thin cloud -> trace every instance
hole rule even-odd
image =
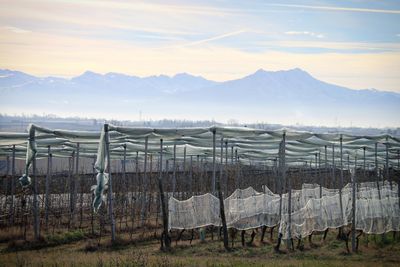
[[[205,39],[197,41],[192,42],[187,44],[182,45],[181,47],[193,46],[206,43],[213,41],[222,39],[233,36],[241,34],[247,32],[246,30],[240,30],[232,32],[231,32]]]
[[[361,8],[340,7],[328,6],[316,6],[306,5],[286,4],[265,4],[267,5],[283,7],[295,8],[312,9],[322,10],[335,11],[359,12],[377,13],[394,14],[400,14],[400,10],[379,9]]]
[[[326,37],[322,34],[306,31],[286,31],[285,34],[288,35],[305,35],[317,38],[322,38]]]
[[[31,32],[31,31],[23,29],[17,27],[9,26],[3,26],[5,27],[1,27],[4,29],[10,31],[14,33],[22,34]]]
[[[289,48],[316,48],[320,49],[343,50],[358,50],[375,52],[384,51],[400,52],[400,44],[395,42],[376,43],[368,42],[336,42],[314,41],[265,41],[257,43],[266,47],[275,48],[280,48],[284,47]]]

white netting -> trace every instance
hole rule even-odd
[[[184,201],[180,201],[172,197],[169,200],[169,229],[192,229],[211,225],[218,226],[220,225],[220,216],[219,199],[211,194],[208,193],[204,195],[198,196],[194,196]]]
[[[321,188],[316,184],[304,184],[301,190],[292,190],[291,224],[290,231],[292,237],[304,237],[315,231],[323,231],[329,228],[337,228],[351,223],[352,209],[352,193],[351,184],[346,185],[342,190],[342,208],[341,210],[339,189],[331,189]],[[283,194],[281,199],[278,194],[273,194],[267,187],[263,187],[264,193],[259,193],[250,187],[243,190],[237,190],[224,201],[227,225],[228,227],[243,230],[264,226],[273,226],[280,225],[279,231],[285,240],[288,236],[289,217],[288,212],[288,194]],[[392,183],[392,187],[386,182],[380,182],[378,191],[378,183],[363,183],[357,184],[356,201],[356,229],[375,234],[400,230],[400,215],[398,189],[397,183]],[[200,195],[181,202],[171,197],[169,201],[169,229],[191,229],[211,225],[220,226],[219,199],[210,194]]]

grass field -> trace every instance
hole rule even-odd
[[[242,247],[238,238],[231,252],[225,252],[221,241],[207,239],[204,243],[194,239],[191,245],[186,241],[180,241],[177,246],[174,241],[172,252],[160,252],[159,243],[153,236],[130,240],[129,234],[121,234],[116,245],[111,246],[108,237],[98,238],[92,238],[79,231],[69,233],[44,236],[43,240],[38,243],[1,239],[0,248],[0,266],[400,266],[400,241],[394,240],[392,234],[387,234],[384,241],[380,236],[369,236],[367,241],[366,235],[361,237],[360,242],[359,252],[354,254],[347,254],[344,241],[336,241],[336,233],[331,231],[324,243],[320,242],[321,237],[316,235],[313,239],[315,246],[310,246],[308,241],[304,241],[304,249],[287,252],[282,245],[282,253],[276,253],[269,242],[263,244],[259,242],[259,234],[256,238],[253,245]]]

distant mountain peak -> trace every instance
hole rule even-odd
[[[275,80],[284,79],[304,81],[316,80],[316,79],[312,77],[309,73],[299,68],[289,69],[290,70],[268,71],[261,68],[255,72],[243,78],[245,79],[268,80],[272,79]]]
[[[258,69],[254,74],[261,74],[268,73],[268,71],[267,71],[262,68]]]
[[[195,76],[185,72],[181,73],[179,73],[175,74],[172,78],[180,78],[193,77],[197,77]]]
[[[87,76],[85,77],[92,76],[102,76],[101,74],[93,72],[93,71],[88,70],[86,71],[82,74],[79,76]]]
[[[92,71],[87,70],[82,74],[78,76],[72,78],[71,81],[78,81],[91,82],[93,80],[97,80],[103,78],[103,75],[98,73],[96,73]]]
[[[268,71],[262,68],[261,68],[252,74],[258,75],[273,74],[305,74],[309,75],[309,73],[305,71],[300,68],[295,68],[286,70],[272,71]]]

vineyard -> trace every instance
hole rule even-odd
[[[313,254],[312,248],[325,247],[327,251],[334,246],[347,255],[356,255],[366,248],[372,254],[380,252],[379,244],[390,244],[395,251],[399,250],[400,212],[400,139],[390,135],[364,136],[336,133],[321,134],[286,130],[271,131],[244,127],[212,127],[168,129],[121,127],[107,124],[98,132],[61,130],[50,129],[31,124],[27,133],[0,132],[0,156],[8,166],[0,181],[0,238],[2,251],[0,257],[9,262],[18,263],[7,253],[62,246],[88,239],[82,250],[113,253],[113,249],[129,248],[135,243],[135,251],[151,246],[151,254],[122,256],[120,264],[144,261],[149,264],[159,265],[160,255],[171,255],[171,264],[194,265],[199,263],[180,261],[179,257],[186,254],[182,246],[199,256],[206,255],[200,265],[213,265],[213,255],[204,246],[224,256],[221,262],[217,260],[216,264],[229,265],[229,255],[241,259],[250,251],[258,256],[267,255],[272,261],[286,258],[290,266],[290,256],[301,252]],[[99,265],[93,259],[88,265]]]

